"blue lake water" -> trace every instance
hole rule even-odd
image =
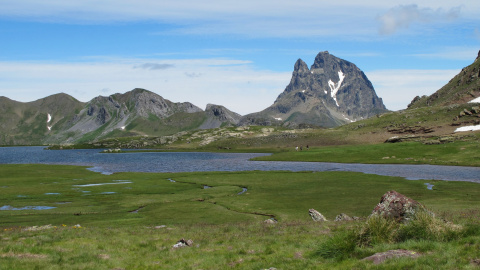
[[[480,182],[480,167],[443,166],[431,165],[400,165],[329,163],[321,162],[286,162],[264,161],[250,161],[251,158],[270,154],[248,153],[215,153],[193,152],[165,152],[143,153],[118,153],[114,154],[102,153],[98,149],[78,150],[63,150],[59,151],[45,150],[41,147],[5,147],[0,149],[0,164],[56,164],[90,166],[90,170],[106,174],[117,172],[184,172],[207,171],[244,171],[259,170],[266,171],[277,170],[300,171],[349,171],[391,176],[398,176],[413,180],[424,179]]]

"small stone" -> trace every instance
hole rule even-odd
[[[342,214],[337,215],[335,219],[335,221],[351,221],[354,219],[344,213],[340,213]]]
[[[279,222],[275,219],[273,218],[271,218],[264,221],[265,224],[275,224]]]
[[[323,221],[327,221],[327,219],[320,213],[316,210],[314,209],[309,209],[309,214],[315,222]]]

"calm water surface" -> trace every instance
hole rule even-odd
[[[90,170],[107,174],[117,172],[184,172],[207,171],[240,171],[261,170],[265,171],[276,170],[301,171],[351,171],[382,175],[404,177],[408,179],[427,179],[480,182],[480,167],[441,166],[431,165],[401,165],[367,164],[330,163],[318,162],[286,162],[264,161],[250,161],[251,158],[270,154],[248,153],[225,153],[181,152],[131,153],[106,154],[97,149],[79,150],[65,150],[59,151],[45,150],[41,147],[6,147],[0,149],[0,164],[55,164],[91,166]]]

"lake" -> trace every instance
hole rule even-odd
[[[405,165],[371,164],[330,163],[322,162],[288,162],[266,161],[250,161],[249,159],[260,156],[269,155],[260,153],[219,153],[197,152],[161,152],[127,153],[100,153],[100,149],[74,150],[44,150],[44,147],[0,147],[0,164],[52,164],[89,166],[92,171],[108,174],[116,172],[186,172],[209,171],[244,171],[259,170],[266,171],[277,170],[300,171],[349,171],[390,176],[397,176],[412,180],[424,179],[433,180],[467,181],[480,183],[480,167],[445,166],[431,165]]]

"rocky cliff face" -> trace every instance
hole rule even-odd
[[[416,96],[408,106],[408,108],[414,108],[430,106],[444,106],[454,104],[463,104],[472,101],[472,100],[480,97],[480,50],[478,56],[472,64],[462,69],[462,71],[453,78],[447,84],[430,96]]]
[[[331,127],[369,117],[387,111],[381,99],[376,94],[372,84],[360,69],[352,63],[336,57],[326,52],[320,52],[316,57],[314,63],[310,69],[300,58],[295,64],[290,83],[270,107],[258,113],[245,116],[242,120],[242,124],[255,123],[274,123],[292,126],[297,126],[301,124],[308,124],[327,127]]]

